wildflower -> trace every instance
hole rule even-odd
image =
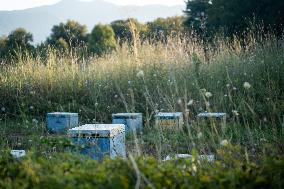
[[[202,138],[202,136],[203,136],[201,132],[199,132],[197,136],[198,139]]]
[[[236,91],[238,89],[235,87],[233,87],[233,90]]]
[[[129,80],[128,83],[130,86],[132,82]]]
[[[177,103],[181,105],[182,104],[182,100],[179,98],[177,102]]]
[[[187,104],[189,106],[193,105],[193,101],[194,102],[192,99],[190,100],[189,101]]]
[[[247,82],[243,82],[245,83],[243,85],[245,89],[250,89],[251,88],[251,84]]]
[[[234,115],[235,116],[239,116],[239,114],[237,110],[232,110],[232,112]]]
[[[209,98],[213,96],[211,92],[206,92],[205,95],[206,98]]]
[[[152,75],[155,77],[158,75],[154,74]]]
[[[228,97],[227,93],[226,95],[225,93],[224,97]]]
[[[226,140],[222,140],[220,144],[222,146],[227,146],[229,144],[228,140],[224,139]]]
[[[98,106],[98,103],[95,103],[95,106]]]
[[[143,78],[144,76],[144,72],[141,70],[135,75],[139,78]]]
[[[29,109],[32,110],[34,109],[34,106],[30,106]]]
[[[118,98],[118,95],[115,95],[114,98]]]
[[[265,122],[267,122],[268,121],[266,117],[264,117],[263,120]]]
[[[36,119],[32,119],[32,122],[36,124],[38,124],[38,120]]]
[[[5,112],[6,108],[5,110],[5,107],[2,107],[1,110],[3,112]]]
[[[33,141],[31,139],[27,141],[31,143]]]
[[[206,89],[201,89],[200,91],[204,93],[206,93]]]
[[[226,87],[230,87],[230,84],[226,84]]]

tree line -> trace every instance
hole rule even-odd
[[[50,36],[43,42],[37,45],[33,45],[33,35],[23,28],[19,28],[13,31],[8,35],[0,38],[0,58],[7,58],[15,56],[19,50],[31,52],[35,52],[50,46],[62,51],[74,48],[82,48],[86,47],[89,53],[93,53],[100,56],[111,51],[115,50],[117,44],[121,44],[126,43],[131,44],[135,37],[146,40],[155,39],[157,40],[173,34],[184,31],[184,25],[185,17],[170,17],[168,18],[159,18],[151,22],[145,23],[141,23],[137,20],[133,18],[130,18],[126,20],[118,20],[108,24],[97,24],[89,34],[87,30],[87,26],[73,20],[69,20],[65,23],[61,23],[52,27]]]
[[[31,33],[22,28],[19,28],[11,32],[8,36],[0,37],[0,59],[15,56],[18,50],[24,50],[30,52],[39,51],[49,46],[61,50],[66,50],[78,47],[86,47],[88,53],[92,53],[100,56],[111,51],[115,50],[116,46],[124,43],[129,44],[133,43],[138,37],[140,41],[148,41],[152,42],[159,41],[167,41],[167,36],[174,36],[180,34],[197,34],[205,43],[210,42],[210,38],[214,37],[216,33],[221,33],[225,36],[231,37],[236,35],[241,37],[249,30],[256,26],[263,26],[254,30],[264,34],[272,31],[277,36],[282,36],[283,32],[284,16],[284,0],[191,0],[186,0],[185,16],[177,17],[159,18],[151,22],[145,23],[139,23],[136,19],[132,18],[124,20],[118,20],[106,25],[100,24],[96,25],[90,33],[87,32],[87,27],[77,22],[72,20],[53,26],[50,36],[45,41],[35,47],[32,43],[33,37]]]

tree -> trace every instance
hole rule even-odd
[[[16,58],[15,56],[17,52],[21,51],[23,52],[24,51],[31,52],[34,48],[32,44],[33,38],[32,34],[28,32],[23,28],[17,28],[17,29],[13,31],[6,37],[4,36],[0,38],[0,57],[1,59],[12,58],[12,57]]]
[[[204,33],[206,29],[207,25],[208,14],[208,10],[212,4],[212,1],[206,0],[188,0],[187,2],[187,6],[185,12],[187,16],[185,23],[186,26],[191,28],[195,30],[200,33]]]
[[[183,26],[184,21],[184,17],[179,17],[175,16],[177,17],[159,18],[158,18],[152,22],[148,22],[147,24],[148,28],[148,36],[149,38],[159,40],[165,37],[166,38],[171,35],[176,35],[176,34],[184,32],[184,24]]]
[[[8,38],[6,36],[2,36],[1,38],[0,36],[0,59],[4,59],[6,55],[7,46],[7,42]]]
[[[8,51],[23,50],[31,50],[33,46],[31,43],[33,41],[33,37],[31,33],[27,32],[24,28],[19,28],[11,32],[8,36],[7,40],[6,47]]]
[[[89,34],[88,46],[89,50],[94,53],[98,55],[102,55],[106,53],[108,53],[114,50],[115,50],[116,46],[115,34],[111,26],[107,25],[97,24],[93,29],[90,35]]]
[[[55,46],[56,47],[62,48],[64,49],[72,47],[76,47],[85,45],[87,41],[87,27],[77,22],[72,20],[68,20],[67,23],[61,23],[58,25],[53,26],[51,36],[47,39],[47,43]]]
[[[255,25],[263,25],[266,29],[271,28],[275,30],[279,34],[283,32],[284,16],[284,1],[282,0],[216,0],[187,0],[187,7],[185,12],[187,17],[186,25],[194,28],[200,32],[204,32],[205,29],[211,32],[217,32],[220,28],[224,31],[226,35],[240,34],[250,27],[252,22]]]
[[[147,29],[145,25],[141,23],[139,23],[137,19],[131,18],[130,18],[126,20],[118,20],[111,23],[111,26],[114,31],[116,39],[118,40],[119,39],[121,43],[125,42],[129,42],[128,43],[133,41],[133,32],[139,33],[139,37],[142,38],[145,33]]]

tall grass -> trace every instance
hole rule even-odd
[[[267,138],[280,144],[282,136],[280,132],[284,109],[283,82],[284,64],[284,50],[283,41],[271,35],[260,41],[254,35],[248,35],[247,40],[216,38],[213,43],[205,47],[196,38],[176,37],[168,38],[166,43],[146,43],[132,47],[126,44],[118,47],[117,51],[103,57],[94,57],[82,58],[73,52],[61,53],[53,49],[48,49],[45,58],[18,55],[22,58],[10,66],[1,66],[0,71],[0,91],[1,123],[10,119],[35,120],[44,121],[46,112],[55,111],[65,111],[80,112],[81,123],[109,123],[111,118],[111,113],[120,112],[143,112],[146,134],[138,137],[140,149],[135,149],[131,136],[128,144],[133,153],[140,151],[157,156],[159,158],[168,153],[179,152],[189,152],[194,148],[198,148],[204,153],[213,153],[220,144],[220,140],[227,139],[237,144],[245,144],[254,149],[254,145],[262,144]],[[184,131],[166,132],[153,129],[153,116],[159,111],[182,111],[186,120],[185,125],[187,129]],[[196,125],[196,114],[203,111],[218,112],[225,112],[229,114],[228,128],[222,133],[215,133],[210,129]],[[197,137],[199,133],[203,133],[203,138]],[[212,93],[212,97],[207,96],[208,92]],[[245,81],[250,87],[244,86]]]

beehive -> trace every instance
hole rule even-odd
[[[72,138],[72,142],[79,147],[80,147],[79,152],[82,154],[87,155],[93,159],[97,160],[101,160],[107,156],[113,159],[118,156],[122,157],[126,157],[125,142],[125,126],[122,124],[89,124],[74,128],[68,130],[68,137]]]
[[[66,132],[70,128],[78,126],[78,113],[60,112],[55,112],[51,113],[48,113],[47,116],[47,128],[50,132],[55,133],[62,133]]]
[[[218,112],[212,113],[213,112],[207,113],[209,112],[205,112],[203,113],[199,113],[197,116],[199,124],[200,123],[205,121],[206,123],[210,123],[216,125],[221,124],[221,128],[224,129],[226,125],[227,114],[222,112]]]
[[[208,119],[212,118],[219,119],[223,121],[226,121],[227,114],[225,113],[216,112],[218,113],[213,113],[203,112],[205,113],[200,113],[197,115],[198,119],[202,119],[203,118]]]
[[[159,112],[155,117],[155,124],[156,126],[169,127],[176,127],[181,128],[183,124],[183,113],[181,112]]]
[[[112,114],[112,123],[115,124],[124,124],[125,126],[126,133],[132,132],[135,131],[142,129],[142,114],[140,113],[119,113],[115,114]]]

